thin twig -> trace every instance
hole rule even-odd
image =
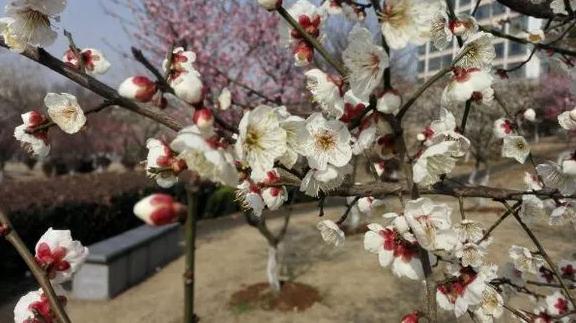
[[[492,232],[493,231],[511,214],[519,208],[522,202],[518,202],[512,206],[511,210],[508,210],[493,223],[488,230],[487,230],[482,238],[475,243],[479,244],[488,238]]]
[[[7,232],[4,236],[7,241],[12,245],[26,264],[42,289],[44,294],[48,299],[51,311],[54,313],[59,322],[64,323],[69,323],[71,322],[51,284],[46,272],[39,266],[34,257],[30,252],[12,225],[8,217],[2,212],[0,212],[0,222],[4,227],[5,232]]]
[[[570,56],[576,57],[576,51],[564,48],[557,47],[549,44],[537,43],[531,42],[525,39],[514,36],[500,31],[495,29],[479,26],[479,30],[490,33],[498,37],[507,39],[516,42],[524,44],[529,44],[534,46],[539,49],[550,50],[554,52]]]
[[[558,271],[557,267],[548,254],[538,239],[527,225],[523,221],[516,210],[512,214],[517,221],[530,238],[538,250],[541,255],[545,260],[549,266],[551,270],[557,278],[561,287],[565,293],[567,297],[573,306],[576,307],[576,302],[565,283],[562,279],[562,277]],[[510,208],[507,206],[508,210]]]
[[[336,223],[338,226],[342,225],[347,218],[351,210],[361,197],[360,196],[356,196],[347,206],[347,208],[343,215],[340,218]]]

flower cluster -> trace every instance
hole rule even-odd
[[[49,228],[43,236],[38,241],[35,248],[35,260],[39,267],[46,273],[52,284],[61,304],[65,305],[66,301],[63,290],[60,284],[69,281],[85,260],[89,253],[88,248],[84,247],[80,242],[72,239],[70,230],[56,230]],[[20,298],[14,309],[14,319],[16,323],[45,322],[55,322],[55,318],[54,313],[44,292],[41,290],[32,291]]]

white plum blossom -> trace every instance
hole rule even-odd
[[[567,15],[568,13],[566,6],[566,0],[552,0],[550,3],[550,9],[551,7],[553,13],[556,14],[560,14]],[[567,1],[571,5],[572,9],[576,7],[576,1],[572,0]],[[531,1],[535,1],[537,0],[533,0]]]
[[[453,249],[457,241],[457,234],[452,228],[452,224],[451,217],[452,209],[445,204],[435,204],[430,198],[419,198],[407,202],[404,211],[404,216],[414,235],[419,244],[425,249],[432,251],[440,249],[449,251]]]
[[[292,168],[296,163],[298,161],[299,155],[304,155],[306,151],[302,148],[310,145],[311,138],[306,127],[306,123],[303,118],[296,116],[290,116],[280,121],[280,127],[285,130],[287,147],[285,154],[278,161],[288,168]]]
[[[306,146],[304,156],[307,157],[309,166],[314,169],[323,170],[330,164],[336,167],[342,167],[348,164],[352,156],[352,149],[350,143],[351,136],[349,131],[345,124],[337,120],[327,120],[319,113],[313,113],[306,121],[306,127],[312,139],[307,148]]]
[[[73,240],[69,230],[54,230],[50,227],[38,241],[35,248],[35,258],[37,263],[45,271],[53,283],[61,283],[70,280],[74,274],[84,262],[89,253],[88,248],[84,247],[79,241]]]
[[[447,10],[438,10],[432,20],[431,37],[432,43],[437,49],[442,50],[446,48],[451,43],[453,38],[453,34],[450,28],[450,20],[446,11]]]
[[[439,181],[441,175],[450,173],[455,166],[456,162],[455,153],[458,153],[458,143],[450,141],[443,141],[426,148],[424,151],[417,159],[413,166],[414,182],[424,186],[429,186]]]
[[[458,225],[455,228],[459,241],[464,242],[478,242],[484,237],[485,231],[482,225],[478,222],[469,219],[465,219]]]
[[[260,217],[265,207],[265,203],[262,197],[260,188],[251,181],[245,180],[239,184],[236,191],[237,201],[239,201],[242,208],[246,210],[251,210],[255,216]]]
[[[545,300],[546,308],[546,312],[551,315],[556,316],[563,315],[574,309],[569,300],[559,291],[555,291],[553,294],[546,296]],[[563,322],[572,322],[571,318],[574,318],[574,315],[570,315],[563,320]]]
[[[536,120],[536,113],[534,109],[530,108],[529,108],[524,111],[523,116],[524,119],[530,122],[535,122]]]
[[[492,322],[496,319],[501,317],[503,313],[504,309],[504,301],[502,295],[498,292],[492,286],[487,286],[484,290],[482,294],[482,299],[477,310],[473,313],[480,319],[481,322]]]
[[[11,51],[17,53],[21,53],[25,50],[27,45],[25,41],[18,39],[10,27],[10,26],[14,21],[14,19],[10,17],[2,17],[0,20],[0,33],[2,36],[4,41]]]
[[[26,150],[41,159],[45,158],[49,154],[50,148],[48,137],[47,129],[36,131],[29,133],[26,131],[32,131],[37,127],[47,122],[47,118],[39,112],[35,111],[31,111],[21,115],[21,118],[24,124],[17,126],[14,130],[14,136]]]
[[[458,67],[465,69],[477,68],[478,69],[490,69],[496,56],[494,45],[492,43],[493,37],[491,34],[484,32],[478,32],[469,37],[460,49],[456,56],[460,58],[455,64]]]
[[[558,263],[558,267],[561,277],[564,279],[572,280],[576,279],[576,261],[569,261],[565,259],[563,259]]]
[[[462,157],[468,153],[470,146],[470,141],[456,130],[456,121],[454,116],[451,112],[444,108],[441,108],[439,119],[432,121],[428,127],[423,132],[425,140],[424,143],[427,147],[442,142],[454,142],[457,144],[453,153],[453,157]]]
[[[501,153],[502,157],[514,159],[520,163],[523,164],[530,153],[530,147],[523,136],[510,135],[503,138],[503,142],[502,149]]]
[[[260,105],[253,110],[245,113],[239,124],[239,137],[235,145],[236,151],[240,159],[248,163],[252,170],[252,178],[259,180],[265,177],[267,171],[272,169],[276,160],[284,155],[287,149],[287,145],[286,141],[287,137],[286,131],[281,127],[278,117],[273,108],[264,105]]]
[[[442,106],[447,106],[453,103],[460,103],[465,102],[471,99],[474,101],[489,104],[493,98],[493,90],[491,87],[493,80],[493,78],[487,70],[483,70],[476,68],[467,68],[455,67],[452,72],[452,77],[442,93]]]
[[[522,204],[519,213],[520,216],[525,223],[532,223],[536,219],[545,215],[544,204],[542,200],[537,197],[533,195],[526,194],[522,196]]]
[[[150,138],[147,141],[148,154],[146,164],[147,175],[155,179],[158,185],[164,188],[168,188],[174,185],[178,180],[177,176],[179,173],[187,168],[186,162],[182,159],[177,158],[176,154],[172,151],[168,145],[157,139]]]
[[[133,212],[136,216],[149,225],[158,226],[164,225],[176,222],[182,214],[186,212],[185,206],[175,201],[173,197],[167,194],[159,193],[158,193],[147,196],[136,203],[133,209]]]
[[[80,60],[81,60],[86,73],[87,74],[92,76],[105,74],[111,66],[110,62],[109,62],[101,51],[93,48],[86,48],[79,51],[80,59],[71,48],[66,51],[62,60],[66,63],[78,68],[80,67]]]
[[[344,94],[342,90],[343,82],[339,77],[326,74],[319,69],[311,69],[305,73],[306,79],[307,79],[306,86],[312,95],[313,101],[319,104],[320,108],[327,114],[336,118],[340,118],[344,112],[344,102],[343,98]]]
[[[189,73],[184,73],[170,81],[170,85],[174,90],[174,92],[177,97],[190,104],[196,104],[200,103],[203,99],[203,84],[199,76],[200,76],[198,72],[194,71],[187,72]]]
[[[537,165],[536,169],[542,180],[546,186],[551,188],[558,189],[562,194],[567,195],[571,195],[576,193],[576,175],[570,172],[571,167],[570,166],[571,163],[566,163],[558,164],[551,161],[541,164]]]
[[[563,129],[571,131],[572,130],[576,130],[576,108],[569,111],[566,111],[558,115],[557,120],[558,118],[558,122]]]
[[[471,267],[464,267],[452,274],[454,278],[448,280],[447,282],[439,284],[437,288],[436,299],[440,308],[447,310],[454,311],[455,316],[459,317],[465,313],[472,306],[480,304],[483,300],[483,294],[487,288],[491,288],[487,283],[496,277],[496,266],[483,266],[476,270]]]
[[[277,210],[287,201],[288,197],[288,193],[284,187],[268,187],[261,190],[261,195],[266,206],[269,210]]]
[[[408,228],[403,217],[396,217],[393,225],[385,227],[375,223],[368,224],[368,230],[364,236],[364,249],[370,252],[378,255],[379,264],[383,267],[387,267],[391,265],[393,274],[398,277],[406,277],[413,280],[420,280],[424,277],[418,244],[415,240],[407,240],[405,234]]]
[[[44,99],[44,104],[46,105],[48,114],[54,123],[63,131],[69,134],[77,133],[86,123],[86,118],[82,109],[78,103],[75,96],[65,93],[60,94],[52,93],[48,93]]]
[[[358,98],[367,98],[381,82],[384,71],[389,65],[389,57],[385,50],[380,46],[374,44],[372,38],[372,33],[367,29],[356,24],[348,36],[348,45],[342,54],[343,61],[349,72],[347,76],[352,91]]]
[[[462,267],[469,267],[478,268],[484,264],[484,257],[486,253],[486,248],[482,245],[477,244],[472,242],[464,243],[459,242],[454,249],[454,255],[460,260]]]
[[[535,190],[533,191],[541,190],[543,187],[542,183],[537,175],[532,174],[528,172],[525,172],[524,180],[524,184],[525,184],[528,190]]]
[[[6,15],[13,19],[7,27],[9,30],[9,34],[20,42],[28,44],[35,47],[47,47],[54,43],[58,33],[51,29],[51,19],[55,18],[66,8],[67,0],[12,0],[6,4],[5,9]]]
[[[204,178],[232,187],[236,186],[238,182],[239,176],[234,163],[234,156],[231,147],[224,143],[209,129],[200,129],[198,126],[194,125],[182,129],[170,145],[171,149],[179,153],[178,158],[184,160],[188,169],[194,171]]]
[[[407,0],[388,0],[379,15],[381,20],[381,30],[389,45],[393,49],[400,49],[405,47],[410,43],[421,45],[425,43],[430,37],[432,25],[432,21],[437,11],[444,9],[441,1]]]
[[[545,263],[543,258],[539,256],[533,254],[526,248],[516,245],[512,245],[509,251],[509,256],[512,260],[515,268],[520,271],[526,273],[536,274],[539,268]]]
[[[331,244],[337,247],[343,244],[345,240],[345,234],[336,223],[330,220],[324,220],[317,223],[316,227],[320,232],[322,238],[326,243]]]
[[[549,225],[560,225],[562,226],[568,224],[572,224],[576,230],[576,210],[572,203],[565,203],[565,204],[557,207],[551,212],[549,220]]]
[[[46,322],[55,322],[56,320],[55,314],[52,310],[48,298],[41,289],[30,292],[20,298],[14,308],[14,323],[23,323]],[[54,285],[54,290],[60,302],[65,306],[66,302],[66,298],[64,295],[64,290],[58,285]]]
[[[392,89],[388,89],[378,98],[376,107],[379,112],[391,114],[396,114],[400,108],[402,103],[402,99],[400,95],[396,90]]]
[[[118,89],[118,93],[123,97],[137,101],[142,102],[147,102],[151,101],[157,91],[157,87],[155,83],[145,76],[133,76],[123,81],[120,85]]]
[[[328,164],[325,170],[310,169],[303,178],[300,187],[300,191],[305,193],[307,196],[318,197],[319,191],[326,192],[331,191],[339,187],[344,181],[347,175],[351,173],[352,167],[349,165],[339,168]]]
[[[514,133],[514,126],[512,122],[508,119],[506,118],[501,118],[494,121],[494,125],[493,132],[496,138],[497,138],[501,139],[511,135]]]

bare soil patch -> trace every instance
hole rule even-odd
[[[292,311],[304,311],[321,300],[319,291],[315,288],[306,284],[295,282],[282,282],[280,292],[276,293],[270,288],[268,282],[262,282],[249,285],[234,293],[231,297],[230,304],[232,311],[240,313],[246,311],[256,308],[266,310],[275,310],[283,312]]]

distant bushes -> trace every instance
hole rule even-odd
[[[33,249],[37,240],[49,227],[71,230],[74,238],[87,245],[106,239],[142,224],[132,213],[133,206],[142,197],[155,192],[165,192],[173,195],[179,200],[185,203],[185,191],[183,185],[177,185],[169,190],[160,189],[142,173],[134,172],[107,173],[67,176],[55,178],[21,182],[8,183],[0,187],[0,208],[9,215],[14,226],[30,249]],[[201,215],[205,209],[207,217],[215,217],[237,211],[233,198],[233,189],[208,187],[201,188],[198,207]],[[8,242],[0,241],[0,273],[21,274],[25,266]]]

